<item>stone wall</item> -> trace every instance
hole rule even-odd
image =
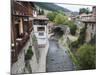
[[[13,65],[12,63],[11,72],[12,74],[21,73],[26,73],[25,70],[25,62],[24,57],[25,59],[25,54],[27,51],[30,45],[31,46],[32,46],[32,48],[34,55],[32,58],[32,60],[30,60],[30,66],[32,66],[32,72],[38,71],[37,70],[37,62],[35,54],[34,50],[35,52],[34,45],[33,47],[32,44],[32,37],[33,31],[30,35],[30,38],[24,47],[19,54],[17,62],[16,61]],[[36,68],[33,68],[34,67]]]
[[[36,49],[34,44],[33,46],[33,42],[32,38],[34,33],[32,32],[31,31],[30,38],[24,47],[19,54],[17,62],[16,61],[13,65],[12,63],[11,72],[13,74],[26,73],[30,73],[29,69],[31,70],[31,73],[44,72],[46,72],[46,58],[48,50],[49,45],[48,40],[45,48],[40,48],[38,49],[40,54],[39,57],[39,58],[38,60],[36,56],[39,56],[35,54],[38,54],[36,53],[37,49]],[[25,65],[25,59],[24,61],[25,55],[25,54],[27,51],[30,45],[31,46],[32,46],[33,55],[31,60],[28,60],[30,61],[26,64],[30,66],[30,68],[27,68]]]
[[[87,24],[86,35],[86,42],[88,42],[93,38],[96,33],[96,24]]]

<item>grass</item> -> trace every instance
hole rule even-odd
[[[59,41],[64,47],[67,51],[72,60],[73,64],[76,66],[76,70],[79,69],[79,65],[78,61],[76,57],[71,51],[69,48],[67,43],[63,43],[64,38],[63,37],[59,39],[61,40]]]

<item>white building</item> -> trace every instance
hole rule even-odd
[[[33,23],[33,27],[34,33],[36,36],[38,43],[38,47],[42,47],[46,45],[47,43],[48,45],[48,27],[47,26],[48,22],[48,18],[47,18],[44,16],[36,16],[38,17],[34,18]]]
[[[38,54],[39,58],[39,64],[38,62],[39,66],[38,72],[46,72],[46,58],[48,50],[49,45],[48,36],[48,25],[47,27],[48,23],[48,18],[45,17],[47,16],[41,16],[43,15],[39,16],[38,16],[34,18],[33,23],[33,27],[34,33],[37,39],[37,42],[38,46],[37,46],[39,50],[39,56]]]

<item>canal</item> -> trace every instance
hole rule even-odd
[[[47,56],[47,61],[46,59],[47,64],[46,65],[46,71],[49,72],[57,72],[66,71],[70,71],[75,70],[75,66],[73,65],[72,61],[69,56],[67,50],[65,50],[61,48],[56,40],[51,40],[50,38],[49,43],[49,48]]]

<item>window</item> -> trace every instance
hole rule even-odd
[[[45,34],[43,32],[39,32],[39,35],[42,36]]]
[[[45,27],[38,27],[37,30],[40,31],[45,31]]]
[[[34,25],[47,25],[48,21],[44,20],[35,20],[33,21]]]

